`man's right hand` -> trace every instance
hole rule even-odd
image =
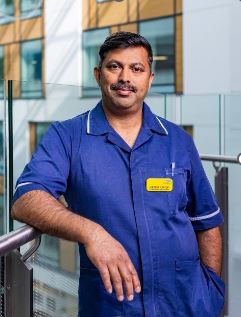
[[[25,222],[39,230],[48,234],[73,241],[78,241],[84,244],[86,249],[87,254],[92,262],[100,272],[106,290],[111,293],[113,284],[118,299],[123,300],[124,296],[123,289],[123,285],[128,299],[132,300],[134,292],[141,292],[140,282],[136,271],[127,253],[121,244],[117,241],[98,224],[86,218],[76,214],[69,210],[49,194],[41,190],[33,190],[20,197],[14,204],[12,208],[12,217],[20,221]]]
[[[91,261],[97,268],[99,271],[105,287],[108,292],[112,294],[112,284],[114,288],[118,300],[121,301],[124,299],[124,295],[123,288],[124,288],[128,300],[132,300],[134,296],[134,291],[138,293],[141,291],[141,287],[139,278],[135,269],[128,255],[123,246],[102,228],[103,227],[98,226],[92,235],[91,239],[88,240],[85,244],[86,253]]]

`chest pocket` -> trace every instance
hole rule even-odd
[[[157,169],[147,168],[143,174],[144,178],[145,192],[146,202],[150,202],[150,205],[156,204],[160,204],[160,208],[167,209],[167,207],[170,214],[174,214],[178,212],[178,210],[184,210],[186,206],[187,202],[186,188],[187,178],[187,170],[184,168],[165,168]],[[172,190],[168,191],[161,190],[159,191],[148,191],[146,184],[147,179],[155,179],[160,178],[164,180],[171,179],[173,185]]]
[[[171,213],[175,213],[179,210],[181,210],[185,209],[187,202],[186,188],[187,178],[187,170],[183,168],[176,168],[172,169],[170,168],[166,168],[165,170],[165,174],[167,178],[171,178],[173,181],[173,190],[170,192],[168,192],[168,200],[169,208]]]

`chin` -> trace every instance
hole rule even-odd
[[[134,107],[134,104],[120,102],[116,102],[113,104],[116,108],[125,110],[130,109]]]

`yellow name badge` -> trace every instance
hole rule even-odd
[[[147,191],[158,192],[169,192],[173,190],[173,180],[170,178],[148,178],[146,181],[146,189]]]

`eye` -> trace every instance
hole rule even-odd
[[[139,72],[143,72],[144,71],[143,67],[142,67],[138,65],[137,65],[133,67],[132,70],[137,73]]]
[[[106,67],[111,70],[116,70],[120,68],[120,66],[118,64],[114,63],[110,64]]]

